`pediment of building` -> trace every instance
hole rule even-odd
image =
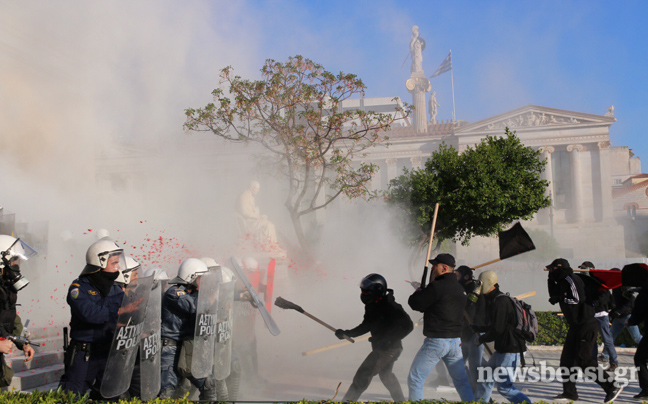
[[[519,131],[553,129],[564,127],[569,128],[576,127],[604,125],[610,126],[616,119],[612,116],[597,115],[558,109],[532,105],[529,105],[524,107],[482,120],[462,127],[455,131],[455,134],[459,136],[466,134],[497,132],[499,133],[507,127],[512,130]]]

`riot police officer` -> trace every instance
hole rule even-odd
[[[162,300],[162,316],[161,335],[162,343],[161,366],[161,387],[160,398],[170,398],[178,385],[179,375],[185,377],[201,391],[200,400],[216,399],[216,381],[209,378],[197,379],[191,375],[190,369],[179,369],[179,362],[181,362],[181,354],[186,354],[184,362],[189,365],[191,361],[186,350],[190,349],[195,327],[198,293],[200,282],[200,276],[208,272],[208,267],[200,259],[190,258],[181,263],[176,277],[168,282],[173,285],[165,293]]]
[[[65,372],[60,383],[64,390],[84,395],[88,390],[93,389],[93,396],[99,396],[99,390],[117,321],[118,313],[124,294],[121,288],[115,282],[122,270],[126,268],[123,251],[112,239],[102,239],[89,246],[86,255],[86,265],[79,277],[73,281],[69,288],[67,300],[71,310],[70,333],[71,341],[65,353]]]
[[[20,273],[20,262],[26,260],[37,253],[21,240],[7,235],[0,235],[0,333],[0,353],[6,354],[10,352],[14,343],[7,338],[11,336],[18,336],[22,330],[22,324],[16,312],[17,292],[26,286],[30,282]],[[0,387],[6,387],[10,385],[14,372],[6,365],[4,355],[0,355]],[[30,345],[16,342],[16,346],[24,352],[28,361],[34,356],[34,350]]]

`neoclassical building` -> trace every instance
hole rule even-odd
[[[389,181],[401,173],[403,168],[418,168],[442,142],[462,151],[476,144],[489,135],[502,136],[506,127],[514,130],[523,143],[541,151],[548,164],[543,175],[550,183],[547,192],[551,195],[553,206],[540,212],[527,226],[544,230],[553,235],[559,243],[565,258],[622,258],[626,256],[623,226],[616,219],[612,192],[614,184],[640,172],[640,162],[637,156],[633,158],[628,148],[611,146],[610,127],[616,120],[610,110],[605,116],[532,105],[529,105],[473,123],[463,121],[428,124],[426,132],[416,131],[408,123],[391,131],[389,148],[373,150],[362,159],[379,164],[381,170],[374,180],[374,187],[385,189]],[[497,240],[476,239],[469,248],[458,246],[458,252],[464,259],[497,253]]]

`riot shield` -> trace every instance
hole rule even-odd
[[[229,260],[233,266],[235,270],[237,275],[241,280],[250,294],[262,317],[270,333],[275,336],[279,335],[280,330],[276,323],[270,315],[263,302],[259,297],[255,289],[253,288],[239,264],[237,260],[233,257]]]
[[[217,330],[217,314],[220,283],[221,275],[212,271],[201,276],[198,294],[195,329],[194,333],[193,350],[191,369],[192,376],[196,378],[204,378],[210,375],[212,371]]]
[[[161,384],[161,375],[160,371],[161,365],[161,309],[162,295],[164,291],[164,281],[160,280],[155,280],[153,284],[146,310],[146,314],[140,344],[140,373],[146,377],[141,377],[141,390],[140,394],[142,402],[154,399],[158,395]]]
[[[117,321],[117,326],[113,338],[100,389],[100,394],[106,398],[112,398],[120,395],[127,391],[130,385],[136,357],[144,324],[144,319],[153,281],[153,276],[140,278],[130,283],[125,290]]]
[[[235,278],[229,274],[223,274],[228,268],[221,267],[217,274],[222,275],[218,301],[217,328],[217,333],[215,343],[213,375],[218,380],[224,380],[229,376],[230,372],[232,346],[232,342],[231,338],[232,334],[233,311],[233,305],[235,289]]]

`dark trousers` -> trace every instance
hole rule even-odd
[[[86,361],[86,352],[80,350],[75,353],[70,364],[66,359],[65,369],[60,384],[63,390],[82,395],[93,389],[92,397],[99,397],[99,392],[104,372],[109,351],[105,350],[91,352]],[[66,354],[66,358],[74,348],[70,345]]]
[[[595,373],[597,376],[594,381],[602,387],[607,393],[614,388],[612,375],[598,368],[598,363],[596,359],[592,357],[592,351],[596,343],[598,331],[598,322],[593,319],[592,320],[579,326],[570,326],[565,341],[560,360],[560,366],[565,367],[570,369],[570,373],[563,382],[563,393],[572,397],[577,397],[578,395],[574,380],[577,373],[577,368],[581,368],[584,373]],[[587,368],[592,368],[588,371],[587,372]]]
[[[368,387],[375,375],[379,375],[382,382],[389,391],[394,402],[403,402],[405,399],[400,384],[393,371],[394,364],[402,352],[402,348],[397,348],[388,350],[373,350],[362,363],[355,375],[352,384],[341,401],[357,401],[360,396]]]
[[[179,384],[179,376],[177,372],[179,359],[181,352],[181,348],[177,346],[168,345],[162,347],[161,356],[161,398],[169,398],[170,390],[175,390]],[[201,379],[197,379],[190,376],[187,379],[200,390],[203,390],[206,380],[205,378]]]
[[[641,340],[637,348],[634,358],[634,363],[639,369],[638,375],[640,388],[643,390],[648,390],[648,368],[647,364],[648,360],[648,335],[645,335]]]

